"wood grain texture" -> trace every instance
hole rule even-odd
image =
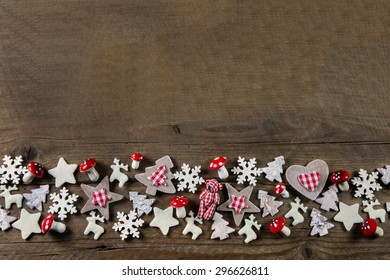
[[[102,175],[111,173],[109,166],[115,156],[129,163],[129,154],[138,149],[148,159],[142,164],[141,170],[161,156],[171,155],[177,169],[183,163],[203,165],[205,179],[216,175],[206,168],[212,156],[223,154],[230,158],[229,168],[233,167],[237,156],[256,157],[261,167],[278,155],[285,155],[287,167],[292,164],[305,164],[316,157],[325,160],[332,170],[344,168],[354,173],[362,167],[370,171],[389,163],[390,141],[389,84],[390,36],[390,1],[359,1],[346,3],[338,1],[111,1],[0,1],[0,154],[22,155],[26,161],[37,160],[48,169],[54,167],[61,155],[70,163],[79,163],[87,157],[94,157],[99,161],[98,170]],[[202,224],[203,234],[196,242],[183,235],[184,221],[165,238],[156,228],[144,227],[140,240],[121,241],[118,233],[112,231],[113,219],[105,224],[106,232],[98,242],[82,234],[86,225],[85,215],[77,214],[66,220],[69,231],[63,235],[33,235],[26,243],[15,229],[0,233],[0,259],[154,259],[390,259],[390,228],[388,219],[384,225],[384,238],[370,239],[362,238],[357,230],[346,232],[338,222],[326,237],[310,237],[308,213],[305,222],[295,227],[289,239],[271,235],[266,228],[271,218],[257,218],[264,225],[259,239],[247,245],[243,244],[243,238],[235,234],[225,241],[209,240],[211,223]],[[131,205],[127,199],[129,190],[144,192],[144,186],[134,181],[135,172],[131,170],[129,183],[122,190],[112,184],[113,190],[126,196],[126,200],[112,205],[111,214],[112,219],[117,211],[130,211]],[[79,210],[87,200],[78,184],[89,182],[84,174],[77,174],[78,185],[69,186],[70,191],[82,197],[76,204]],[[38,184],[53,183],[52,178],[46,177],[32,185],[20,187],[19,193],[27,192]],[[158,194],[156,206],[165,208],[172,196]],[[382,203],[390,200],[388,186],[376,195]],[[350,191],[339,196],[346,203],[359,202]],[[255,189],[271,190],[272,184],[261,178]],[[190,195],[191,209],[197,210],[197,195]],[[288,200],[284,200],[280,214],[288,212]],[[233,218],[227,213],[223,216],[233,225]],[[332,219],[336,212],[329,212],[324,215]],[[311,208],[319,205],[304,200]],[[12,214],[19,216],[18,209],[12,208]],[[148,224],[153,216],[144,218]],[[253,194],[252,201],[259,203]]]

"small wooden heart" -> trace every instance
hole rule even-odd
[[[329,173],[329,169],[327,164],[325,161],[318,159],[312,161],[305,166],[297,165],[293,165],[289,167],[286,171],[286,178],[290,185],[297,191],[306,197],[311,200],[315,200],[319,195],[323,189],[326,183]],[[315,174],[315,172],[319,172],[319,180],[316,188],[312,190],[301,183],[299,178],[301,174],[305,174],[310,176],[310,174]]]

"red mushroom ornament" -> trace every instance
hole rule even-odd
[[[34,178],[42,178],[44,174],[44,170],[41,164],[36,162],[30,162],[27,167],[28,171],[25,175],[24,173],[23,179],[22,179],[25,184],[27,184],[31,183]]]
[[[375,235],[380,236],[380,237],[384,235],[384,232],[382,228],[377,226],[377,222],[375,219],[369,218],[362,223],[361,230],[364,236],[371,236]]]
[[[290,235],[291,231],[287,226],[285,226],[286,221],[284,217],[280,216],[276,216],[271,222],[270,227],[270,232],[274,234],[275,234],[280,232],[287,237]]]
[[[186,216],[186,211],[185,206],[187,206],[189,202],[188,198],[184,196],[176,196],[170,201],[170,205],[176,209],[176,214],[177,218],[185,218]]]
[[[139,167],[140,162],[143,160],[143,157],[141,153],[136,152],[131,155],[132,162],[131,167],[131,168],[135,170],[137,170]]]
[[[329,180],[335,185],[339,187],[341,191],[347,191],[349,190],[349,186],[348,181],[350,178],[350,174],[345,170],[339,170],[332,172],[329,176]]]
[[[44,219],[42,223],[42,233],[46,234],[48,232],[51,230],[55,231],[59,233],[63,233],[66,229],[66,225],[60,222],[56,222],[54,219],[54,215],[52,214],[51,214]]]
[[[213,159],[210,164],[210,169],[213,170],[217,170],[219,178],[221,179],[225,179],[228,178],[229,174],[225,166],[228,160],[226,157],[224,157],[220,156]]]
[[[91,158],[92,159],[88,159],[84,160],[84,162],[80,164],[79,171],[82,173],[87,173],[88,176],[92,182],[96,182],[99,178],[99,173],[95,170],[96,160]]]
[[[284,184],[277,184],[274,189],[275,194],[279,195],[279,194],[284,198],[289,198],[289,193],[286,189],[286,185]]]

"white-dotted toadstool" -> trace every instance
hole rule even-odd
[[[24,173],[23,179],[22,179],[25,184],[27,184],[31,183],[34,178],[42,178],[44,174],[44,170],[41,164],[36,162],[30,162],[27,167],[28,171],[25,175]]]
[[[131,155],[132,162],[131,167],[131,168],[135,170],[137,170],[139,167],[140,162],[143,160],[143,157],[141,153],[136,152]]]
[[[177,218],[185,218],[186,216],[186,211],[185,206],[187,206],[189,202],[188,198],[184,196],[176,196],[170,200],[170,205],[176,209],[176,214]]]
[[[363,222],[361,228],[361,232],[366,236],[371,236],[375,235],[380,236],[380,237],[384,235],[384,232],[382,228],[377,226],[377,222],[375,219],[369,218]]]
[[[349,189],[349,185],[348,181],[350,178],[350,174],[345,170],[339,170],[332,172],[329,176],[329,180],[335,185],[339,187],[341,191],[348,191]]]
[[[286,185],[284,184],[277,184],[274,189],[275,194],[278,195],[280,194],[283,198],[289,198],[289,193],[286,189]]]
[[[229,174],[225,166],[228,160],[226,157],[224,157],[220,156],[213,159],[210,164],[210,169],[213,170],[217,170],[219,178],[221,179],[225,179],[228,178]]]
[[[60,222],[58,222],[54,221],[54,216],[55,215],[51,214],[45,218],[42,223],[42,233],[46,234],[48,232],[51,230],[55,231],[59,233],[63,233],[66,229],[66,225]]]
[[[79,171],[82,173],[87,173],[88,176],[92,182],[96,182],[99,178],[99,173],[95,170],[96,160],[94,159],[87,159],[82,163],[80,164]]]
[[[270,232],[274,234],[281,232],[283,234],[288,237],[290,235],[291,231],[286,225],[285,227],[285,222],[286,222],[285,218],[281,216],[277,216],[271,221],[270,228]]]

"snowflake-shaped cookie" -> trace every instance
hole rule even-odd
[[[58,213],[58,217],[62,220],[66,219],[68,213],[71,214],[77,213],[77,208],[73,205],[77,200],[79,196],[75,194],[70,195],[67,188],[63,187],[60,191],[60,194],[54,193],[50,193],[50,200],[54,201],[53,202],[53,205],[49,207],[49,211],[47,212],[54,214],[54,213]]]
[[[254,186],[255,186],[257,182],[256,177],[260,176],[261,172],[262,172],[261,169],[256,167],[257,161],[256,163],[256,158],[253,158],[248,161],[245,160],[245,158],[239,156],[238,159],[238,166],[233,168],[232,170],[233,174],[238,175],[237,177],[237,181],[239,184],[243,184],[245,182],[249,182],[249,185]]]
[[[3,159],[3,164],[0,168],[0,175],[1,173],[0,182],[2,184],[6,184],[10,183],[15,184],[19,184],[21,175],[25,174],[27,172],[27,168],[24,166],[22,166],[22,156],[18,156],[13,159],[11,156],[5,155]]]
[[[373,199],[374,195],[374,191],[377,191],[383,188],[378,184],[376,180],[378,179],[378,172],[373,172],[370,174],[365,170],[364,169],[360,169],[359,173],[359,177],[356,177],[351,180],[354,185],[358,187],[356,188],[354,196],[356,197],[360,197],[364,196],[368,199]]]
[[[388,185],[390,182],[390,165],[386,165],[388,166],[385,166],[385,168],[377,168],[378,172],[382,175],[381,180],[385,185]]]
[[[138,217],[135,211],[130,211],[128,215],[123,212],[117,212],[117,217],[119,221],[118,222],[114,224],[113,229],[120,232],[120,236],[122,240],[124,240],[130,235],[134,238],[139,238],[139,234],[140,234],[138,227],[142,226],[144,222],[142,219],[138,218]]]
[[[203,178],[198,175],[201,171],[201,166],[196,166],[193,168],[189,168],[191,167],[187,164],[183,163],[182,167],[181,168],[181,172],[178,171],[173,174],[174,178],[180,181],[178,185],[177,186],[177,190],[180,191],[184,191],[185,188],[187,188],[189,192],[193,193],[197,190],[197,186],[204,183],[205,182]]]

